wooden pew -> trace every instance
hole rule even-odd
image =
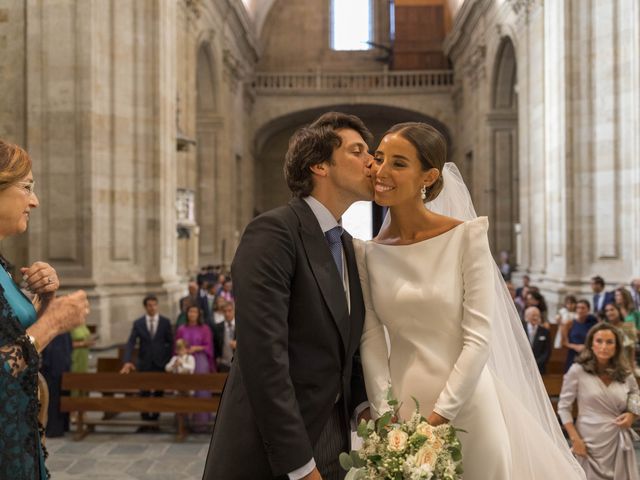
[[[85,419],[85,412],[168,412],[177,414],[178,426],[177,440],[182,441],[186,436],[183,414],[203,412],[216,412],[227,374],[195,374],[191,375],[156,372],[137,372],[125,375],[111,372],[103,373],[64,373],[62,381],[62,391],[78,390],[85,393],[89,396],[79,397],[62,396],[60,409],[64,412],[78,412],[75,440],[80,440],[93,430],[96,425],[159,426],[158,421],[108,419],[95,420]],[[165,397],[143,397],[130,394],[141,390],[165,390]],[[211,398],[197,398],[190,396],[190,392],[195,390],[212,392]]]

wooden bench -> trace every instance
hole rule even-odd
[[[216,413],[227,374],[195,374],[191,375],[156,372],[139,372],[124,374],[107,372],[103,373],[64,373],[62,380],[62,391],[77,390],[89,396],[78,397],[62,396],[60,409],[64,412],[78,412],[75,440],[80,440],[95,429],[95,425],[141,426],[159,426],[158,421],[144,420],[124,420],[105,418],[98,420],[84,418],[86,412],[146,412],[175,413],[178,421],[177,439],[181,442],[186,436],[186,429],[184,423],[185,414],[204,412]],[[145,397],[130,394],[141,390],[157,391],[161,390],[165,391],[165,397]],[[211,392],[211,398],[197,398],[189,395],[194,390]]]

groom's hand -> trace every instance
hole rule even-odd
[[[322,480],[322,476],[321,476],[319,471],[317,468],[313,468],[315,469],[310,473],[301,479],[302,480]]]

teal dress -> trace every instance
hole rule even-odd
[[[6,271],[4,262],[0,267],[0,479],[41,480],[48,478],[48,474],[44,464],[44,454],[40,439],[40,431],[37,417],[39,406],[37,395],[37,377],[39,365],[39,357],[37,351],[25,336],[26,329],[37,321],[37,314],[31,302],[25,297]]]

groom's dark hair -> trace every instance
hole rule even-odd
[[[359,133],[368,145],[372,140],[372,135],[361,120],[357,116],[336,112],[327,112],[310,124],[297,130],[291,138],[285,158],[284,169],[284,175],[288,186],[294,196],[303,197],[310,195],[313,189],[313,177],[310,167],[326,161],[332,162],[332,153],[341,146],[342,141],[337,131],[343,129],[352,129]]]

